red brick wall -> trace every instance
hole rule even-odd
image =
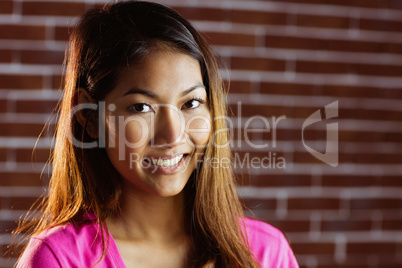
[[[239,192],[250,209],[249,214],[273,224],[287,233],[301,267],[402,267],[402,21],[402,1],[394,0],[292,0],[260,1],[164,0],[166,4],[172,5],[205,34],[229,71],[222,74],[231,80],[229,101],[233,115],[233,149],[239,160],[266,159],[271,152],[271,167],[253,168],[237,167],[237,173],[242,177]],[[58,98],[62,63],[68,35],[68,28],[85,10],[106,1],[92,0],[62,0],[58,1],[8,0],[0,2],[0,240],[4,252],[11,238],[9,230],[15,227],[15,221],[46,188],[48,170],[44,170],[44,178],[39,177],[51,146],[52,126],[44,132],[37,145],[37,152],[32,163],[32,149]],[[339,164],[335,167],[326,164],[312,156],[302,143],[302,126],[304,121],[318,109],[324,117],[324,107],[336,101],[340,107],[338,117],[311,125],[303,134],[307,145],[321,152],[325,151],[326,129],[327,123],[339,123]],[[259,149],[247,143],[242,126],[256,114],[268,119],[270,131],[248,131],[247,136],[250,143],[269,146]],[[252,121],[249,128],[266,128],[261,118]],[[0,257],[0,267],[11,267],[15,259],[8,260]],[[273,130],[272,117],[284,117]],[[277,166],[281,158],[286,165],[284,169]]]

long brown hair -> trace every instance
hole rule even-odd
[[[194,249],[191,258],[194,267],[241,267],[248,268],[259,267],[249,250],[246,237],[241,230],[243,211],[235,190],[234,177],[231,167],[221,165],[211,168],[209,159],[232,159],[229,143],[229,135],[226,124],[226,105],[224,88],[216,60],[209,46],[195,29],[176,12],[162,5],[137,1],[128,1],[115,4],[108,7],[88,11],[81,19],[70,35],[69,49],[66,55],[66,73],[63,98],[60,104],[54,151],[51,160],[53,166],[48,195],[39,206],[42,213],[38,221],[22,221],[17,231],[36,235],[47,228],[79,220],[85,212],[92,211],[97,215],[99,224],[103,224],[108,217],[117,213],[119,209],[119,198],[122,191],[122,180],[107,157],[105,149],[99,146],[99,140],[94,140],[86,131],[87,123],[82,126],[75,116],[71,116],[73,107],[77,104],[77,90],[83,87],[95,101],[101,101],[114,86],[117,76],[122,69],[142,59],[161,43],[195,58],[199,62],[210,105],[210,110],[213,120],[212,129],[213,133],[205,150],[203,158],[191,176],[184,190],[188,209],[186,220],[191,236]],[[73,138],[81,142],[95,142],[98,146],[87,148],[76,146],[72,143]],[[95,111],[87,111],[86,116],[88,124],[92,121],[100,120]]]

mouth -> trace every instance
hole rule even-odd
[[[163,156],[159,157],[154,157],[144,158],[144,161],[150,165],[157,167],[165,168],[168,167],[173,167],[177,166],[181,163],[187,158],[188,154],[179,154],[172,157],[167,157]]]

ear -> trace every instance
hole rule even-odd
[[[90,136],[94,139],[96,139],[99,137],[98,128],[98,118],[97,113],[95,110],[91,109],[79,109],[75,114],[76,117],[78,121],[84,130]],[[90,95],[88,91],[82,88],[79,88],[77,92],[77,104],[97,103],[96,102]]]

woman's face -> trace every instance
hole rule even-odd
[[[202,154],[211,134],[211,119],[206,91],[204,86],[198,61],[187,55],[179,53],[162,51],[156,51],[151,53],[140,63],[130,67],[121,73],[116,86],[105,98],[106,110],[105,116],[107,139],[106,151],[113,165],[125,180],[127,186],[159,196],[172,196],[181,193]]]

